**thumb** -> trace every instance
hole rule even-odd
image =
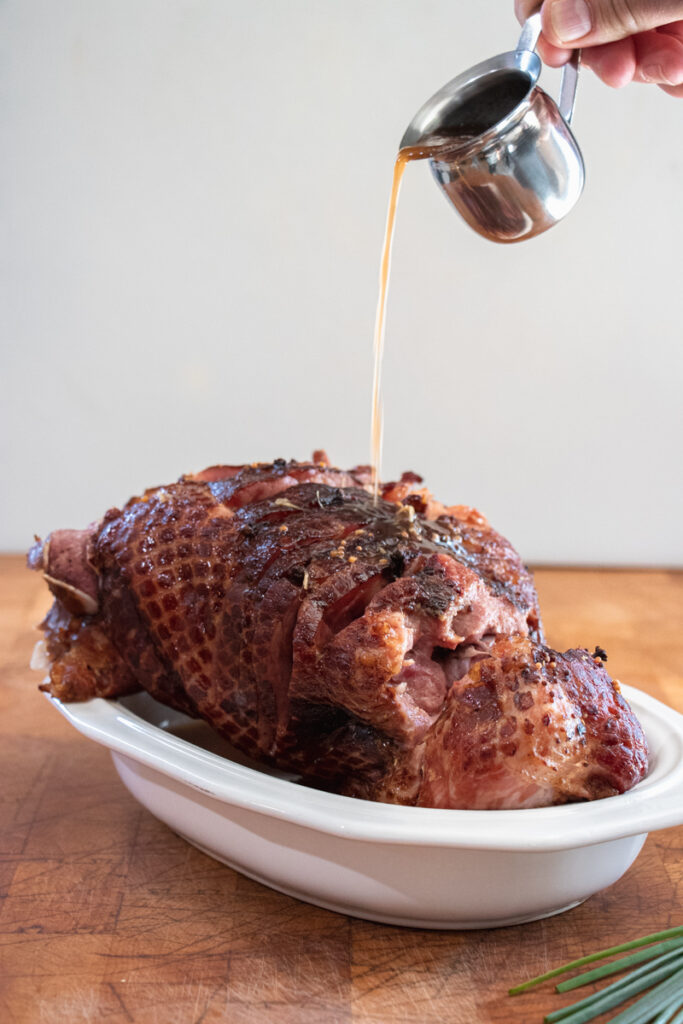
[[[673,22],[683,17],[683,0],[545,0],[542,10],[542,21],[544,37],[553,45],[565,48],[569,45],[593,46],[614,41]]]

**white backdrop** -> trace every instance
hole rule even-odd
[[[139,490],[209,464],[306,455],[320,445],[341,465],[368,461],[373,325],[378,264],[393,157],[404,127],[422,101],[446,80],[478,60],[513,46],[518,32],[510,0],[5,0],[0,7],[0,188],[2,244],[2,497],[0,549],[24,549],[35,532],[84,524]],[[584,72],[574,125],[587,162],[587,191],[565,223],[533,242],[504,248],[478,238],[448,208],[423,165],[407,169],[399,214],[387,329],[385,477],[409,468],[422,472],[441,500],[476,504],[534,562],[677,564],[683,563],[681,468],[683,103],[642,85],[613,93]]]

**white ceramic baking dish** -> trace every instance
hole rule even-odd
[[[526,922],[567,910],[618,880],[638,856],[648,831],[683,824],[683,716],[634,688],[623,688],[643,726],[652,751],[649,776],[627,794],[594,802],[518,811],[439,810],[378,804],[312,790],[281,774],[252,767],[206,726],[167,709],[144,694],[118,701],[93,700],[74,704],[53,703],[81,733],[110,748],[120,778],[136,799],[169,827],[208,854],[268,886],[329,909],[385,923],[434,928],[481,928]]]

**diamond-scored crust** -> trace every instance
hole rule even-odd
[[[102,582],[102,609],[112,636],[143,685],[156,698],[190,714],[206,718],[240,748],[255,756],[273,753],[282,694],[289,680],[272,678],[282,649],[288,645],[301,597],[300,589],[281,577],[259,586],[259,579],[274,556],[283,554],[283,540],[277,522],[256,538],[248,510],[254,503],[245,499],[258,493],[263,501],[274,501],[301,478],[311,483],[355,485],[353,475],[310,464],[279,464],[276,468],[260,465],[247,467],[238,475],[233,467],[215,467],[206,474],[183,478],[178,484],[151,490],[122,509],[108,514],[95,544],[94,564]],[[286,516],[287,506],[274,505],[273,516],[278,521]],[[338,530],[332,530],[327,548],[335,547]],[[319,538],[331,533],[330,528],[316,530]],[[307,533],[299,541],[308,543]]]
[[[436,503],[414,473],[384,487],[379,502],[373,502],[368,466],[344,473],[317,452],[315,461],[211,467],[168,486],[150,489],[70,541],[99,580],[98,606],[59,649],[53,645],[52,693],[67,667],[79,685],[71,691],[74,700],[99,692],[129,692],[132,680],[161,702],[206,720],[250,756],[299,772],[312,782],[353,795],[388,801],[451,806],[453,800],[477,800],[453,784],[458,758],[445,754],[451,734],[457,687],[486,671],[495,675],[500,637],[515,635],[527,644],[542,639],[534,582],[513,548],[473,509]],[[87,635],[104,638],[114,653],[115,672],[87,663]],[[424,769],[439,762],[444,784],[440,788]],[[553,798],[568,799],[566,789],[557,786]]]
[[[464,806],[481,810],[543,806],[573,800],[589,800],[619,794],[635,785],[648,771],[648,748],[641,726],[599,659],[590,656],[587,650],[570,650],[561,654],[521,636],[497,638],[491,649],[491,657],[474,665],[467,677],[451,690],[443,714],[427,739],[420,802],[426,806]]]

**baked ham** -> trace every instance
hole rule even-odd
[[[544,645],[534,582],[512,546],[471,507],[440,505],[412,473],[382,487],[375,503],[368,466],[342,472],[318,451],[312,461],[213,467],[168,486],[151,489],[82,531],[58,530],[32,547],[28,564],[42,572],[56,600],[42,625],[51,673],[43,689],[64,702],[118,696],[144,689],[161,703],[205,720],[237,748],[263,763],[299,773],[307,783],[354,797],[422,806],[485,809],[531,807],[610,796],[624,792],[644,777],[648,766],[647,745],[639,724],[600,659],[581,649],[559,654]]]

